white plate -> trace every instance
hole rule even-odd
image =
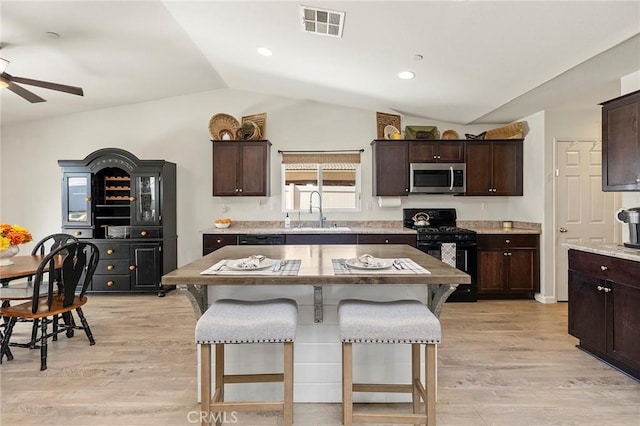
[[[244,259],[230,260],[225,265],[230,268],[235,270],[246,271],[258,270],[272,267],[274,261],[269,258],[265,258],[259,262],[258,266],[254,268],[250,268],[239,266],[247,262],[247,258],[242,258]]]
[[[392,262],[387,260],[378,259],[379,264],[375,265],[371,265],[363,263],[357,258],[346,259],[345,263],[350,267],[358,269],[366,269],[371,270],[384,269],[388,268],[392,266]]]

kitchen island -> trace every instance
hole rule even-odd
[[[569,264],[569,300],[568,333],[579,339],[578,347],[604,361],[614,367],[640,380],[640,250],[629,248],[615,244],[565,243],[569,250],[568,258]]]
[[[339,402],[341,393],[341,351],[337,315],[337,305],[340,300],[350,298],[377,300],[412,299],[424,301],[436,314],[440,312],[445,300],[458,284],[471,282],[468,275],[408,245],[290,245],[268,246],[226,246],[172,272],[163,277],[163,285],[177,285],[189,295],[198,316],[213,301],[222,298],[234,298],[251,300],[287,297],[296,300],[299,306],[298,326],[295,347],[295,374],[294,397],[296,402]],[[363,361],[358,367],[363,374],[372,375],[384,382],[403,382],[409,380],[404,375],[409,369],[391,367],[410,362],[410,351],[403,345],[363,345],[357,349],[356,359],[366,360],[370,354],[383,361],[372,363]],[[262,275],[203,275],[202,272],[223,260],[242,258],[258,253],[272,259],[301,260],[297,275],[266,274]],[[333,260],[354,258],[367,253],[382,259],[409,258],[420,266],[428,270],[429,274],[414,274],[393,270],[387,272],[355,271],[351,274],[335,274]],[[256,345],[249,351],[239,351],[231,344],[227,351],[231,369],[251,364],[257,369],[268,367],[280,357],[277,347],[269,345]],[[255,400],[278,391],[277,384],[265,383],[256,390]],[[386,402],[406,402],[407,394],[384,395]],[[381,395],[361,394],[358,401],[371,401]],[[240,396],[233,387],[229,387],[228,396]],[[317,321],[319,309],[321,321]],[[442,334],[446,340],[446,329]]]

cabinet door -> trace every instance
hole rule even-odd
[[[140,289],[146,289],[159,287],[161,279],[161,258],[160,254],[161,244],[132,244],[130,256],[130,276],[133,290]]]
[[[213,144],[213,160],[212,164],[213,196],[234,196],[238,194],[237,176],[239,175],[240,159],[237,142],[227,142],[215,141]]]
[[[410,141],[409,144],[409,162],[417,162],[428,163],[437,162],[438,158],[437,146],[436,142],[430,141]]]
[[[508,291],[512,293],[520,293],[524,292],[533,293],[536,289],[537,278],[536,257],[536,251],[527,249],[512,249],[507,252],[509,264],[508,275]]]
[[[465,195],[492,195],[492,164],[493,158],[492,154],[491,143],[478,141],[472,141],[467,143],[466,152],[466,190]]]
[[[438,162],[457,163],[461,163],[465,161],[464,155],[465,155],[465,141],[438,141]]]
[[[606,296],[608,300],[607,307],[607,354],[635,370],[636,372],[640,372],[640,319],[640,286],[636,285],[630,285],[614,282],[609,284],[612,290]],[[636,275],[638,272],[639,267],[636,267]]]
[[[203,234],[203,256],[206,255],[227,245],[237,245],[237,234]]]
[[[640,190],[640,132],[638,128],[640,116],[640,92],[634,95],[624,97],[605,105],[602,110],[603,164],[602,184],[604,191]]]
[[[401,196],[408,195],[409,191],[409,174],[408,145],[406,141],[374,141],[373,148],[373,196]]]
[[[261,142],[250,142],[242,143],[238,143],[241,154],[241,166],[237,169],[239,173],[238,178],[238,195],[253,196],[268,196],[270,191],[269,168],[270,163],[269,154],[269,147],[267,143]]]
[[[92,204],[92,177],[91,173],[64,173],[62,184],[62,210],[63,226],[76,227],[91,227],[93,223]]]
[[[501,141],[497,142],[492,142],[493,147],[492,174],[492,181],[493,195],[499,195],[503,196],[512,195],[523,195],[523,152],[522,141]],[[473,175],[469,175],[469,178],[473,179]]]
[[[489,293],[504,293],[507,287],[506,277],[507,261],[506,250],[496,249],[483,249],[478,251],[478,294]]]
[[[568,314],[568,333],[579,339],[581,345],[591,350],[603,353],[605,352],[605,298],[606,292],[598,290],[598,286],[603,286],[603,281],[589,275],[583,274],[577,271],[569,270],[568,291],[569,295]]]
[[[151,173],[149,174],[136,174],[132,175],[132,190],[131,221],[132,225],[160,225],[160,178],[158,173]]]

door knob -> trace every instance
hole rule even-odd
[[[566,228],[562,227],[559,229],[560,234],[561,233],[565,233],[568,232]]]

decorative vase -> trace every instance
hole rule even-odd
[[[10,259],[19,253],[19,246],[17,245],[10,245],[9,247],[3,250],[0,250],[0,266],[7,266],[12,265],[15,263]]]

